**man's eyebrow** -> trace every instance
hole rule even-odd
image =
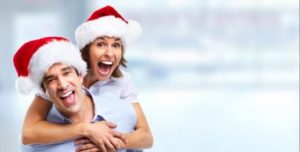
[[[45,81],[55,76],[51,75],[45,75],[42,81]],[[67,71],[72,69],[72,67],[68,66],[64,67],[60,70],[63,71]]]
[[[65,71],[70,70],[73,68],[69,66],[62,68],[61,71]]]

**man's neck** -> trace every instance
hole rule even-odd
[[[91,97],[87,96],[89,95],[84,95],[83,99],[82,100],[81,107],[79,112],[69,117],[69,119],[70,119],[72,123],[85,122],[91,122],[93,118],[94,114],[94,105],[92,101]]]

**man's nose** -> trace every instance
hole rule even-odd
[[[61,89],[65,89],[67,87],[67,83],[65,79],[63,78],[59,78],[58,81],[58,88]]]

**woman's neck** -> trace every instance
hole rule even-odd
[[[90,73],[89,73],[84,77],[83,84],[84,86],[89,89],[93,84],[99,81],[106,81],[104,80],[99,80],[94,74]]]
[[[90,88],[94,83],[98,81],[97,78],[89,73],[84,77],[83,84],[86,88]]]

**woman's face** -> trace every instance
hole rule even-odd
[[[113,37],[109,37],[103,36],[105,37],[100,37],[91,43],[89,54],[90,62],[90,68],[92,75],[96,77],[99,80],[105,80],[109,78],[112,74],[115,69],[119,64],[122,56],[122,43],[120,39],[118,38]]]

